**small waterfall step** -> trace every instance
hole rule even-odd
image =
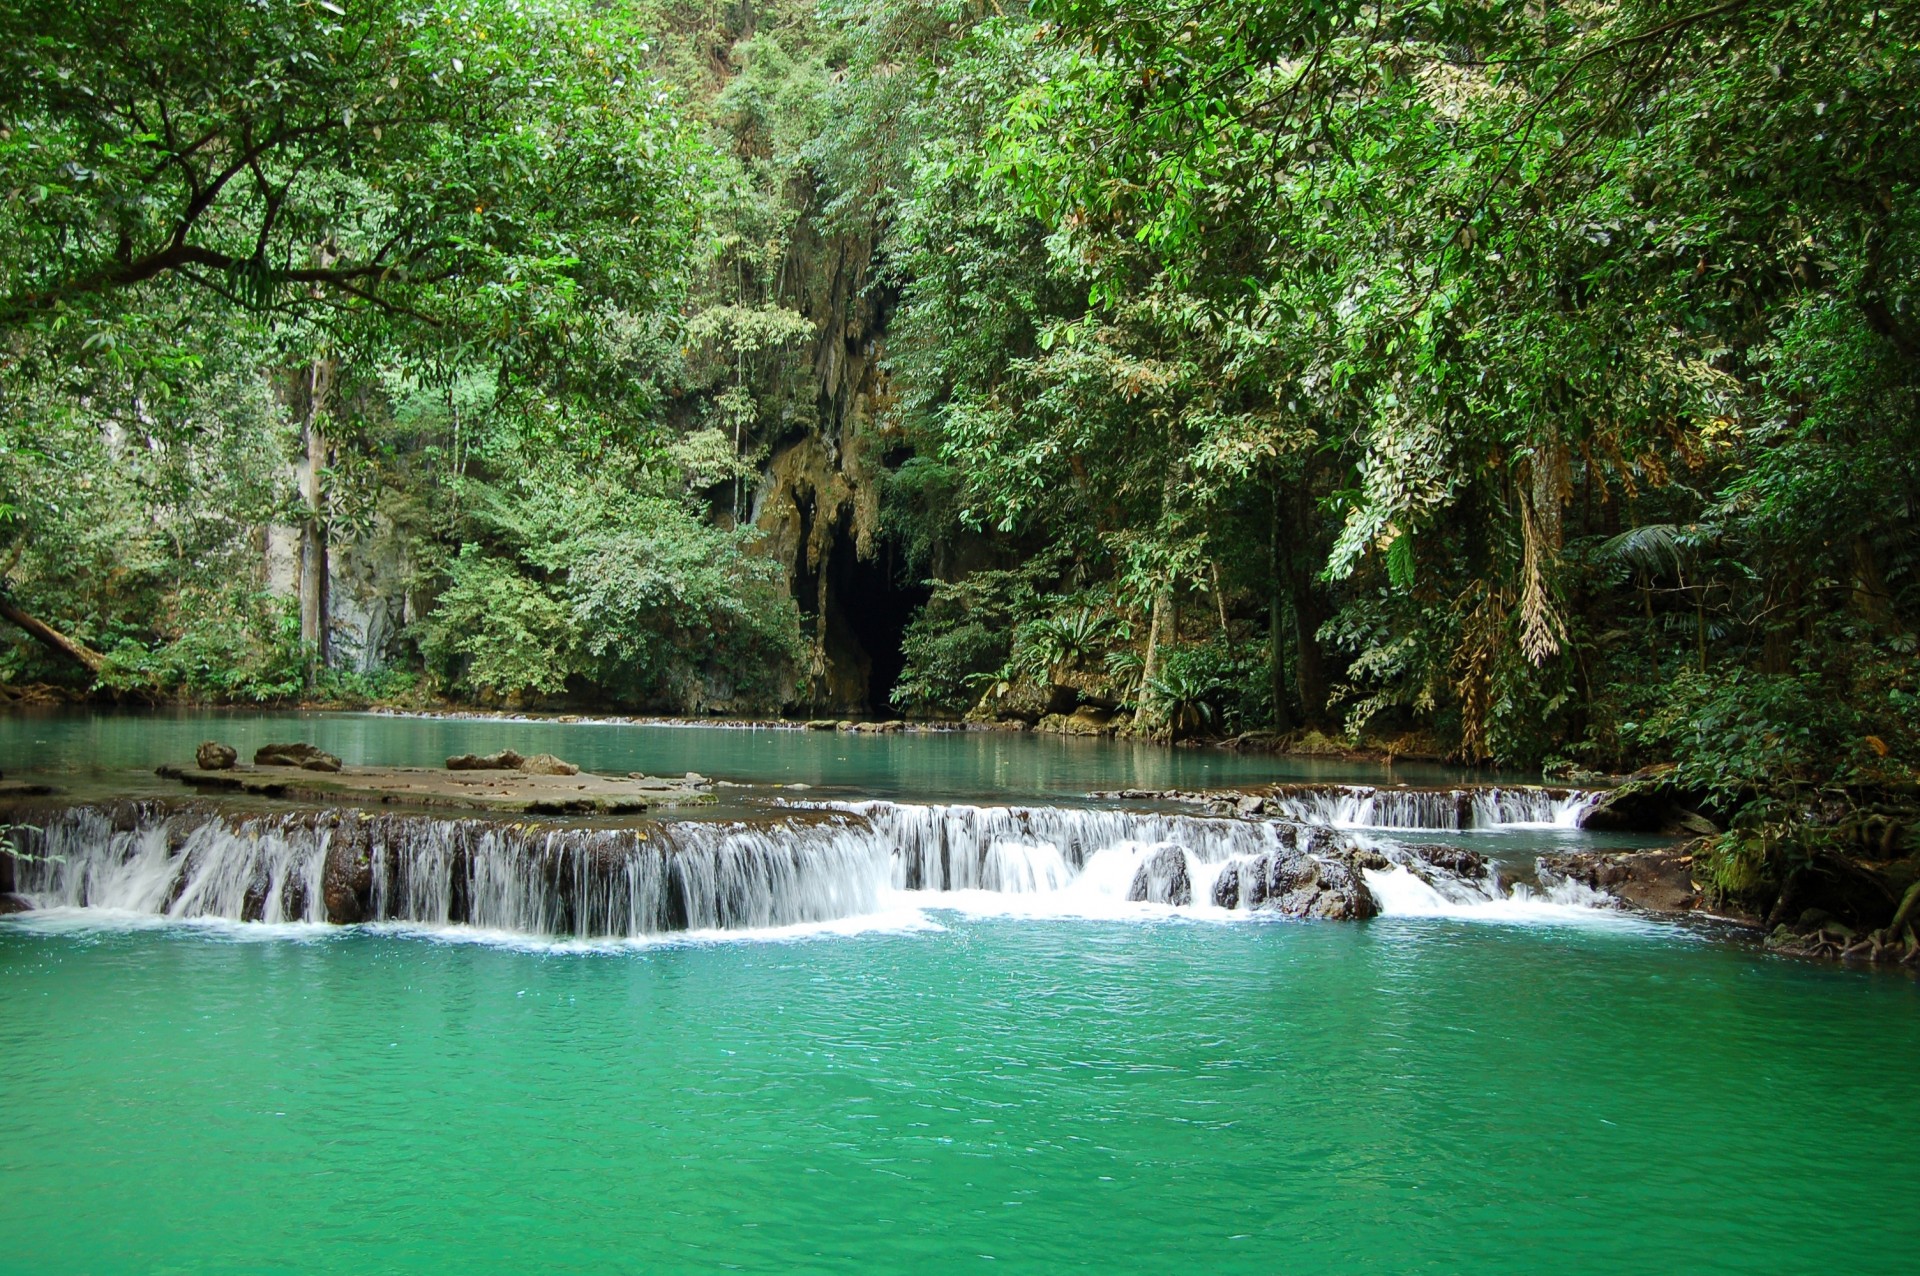
[[[1543,786],[1476,786],[1446,787],[1284,783],[1257,790],[1201,791],[1124,789],[1093,792],[1088,797],[1104,800],[1147,800],[1198,805],[1221,815],[1278,817],[1337,828],[1445,832],[1485,831],[1506,828],[1579,828],[1585,816],[1604,798],[1605,792]]]
[[[1419,881],[1440,897],[1467,902],[1499,899],[1503,887],[1483,856],[1461,847],[1411,846],[1310,821],[1042,806],[1011,807],[875,802],[790,804],[760,821],[653,821],[614,828],[319,808],[255,816],[198,803],[126,802],[17,811],[8,854],[0,854],[0,884],[33,907],[104,908],[166,917],[301,923],[401,922],[430,927],[463,926],[536,937],[635,938],[689,931],[761,930],[871,915],[901,903],[935,906],[968,895],[1043,897],[1104,907],[1127,902],[1329,919],[1363,919],[1380,913],[1379,875]]]

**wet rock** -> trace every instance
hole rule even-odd
[[[1463,847],[1432,844],[1410,845],[1407,849],[1421,863],[1455,877],[1467,879],[1478,879],[1485,876],[1487,869],[1485,857],[1479,853]]]
[[[1187,867],[1185,854],[1180,848],[1169,846],[1158,849],[1143,860],[1135,875],[1128,894],[1129,901],[1184,905],[1192,903],[1192,883]]]
[[[840,724],[834,719],[815,719],[805,722],[805,729],[811,731],[835,731]]]
[[[1543,886],[1569,881],[1609,894],[1629,905],[1661,913],[1686,913],[1700,906],[1701,896],[1692,879],[1693,855],[1680,849],[1664,848],[1654,850],[1626,852],[1576,851],[1540,856],[1536,862],[1536,873]]]
[[[1628,782],[1610,791],[1579,817],[1579,827],[1599,831],[1660,832],[1679,812],[1678,804],[1657,779]]]
[[[328,920],[336,924],[350,924],[370,919],[373,880],[370,830],[364,822],[355,821],[341,828],[330,845],[323,871],[322,890]]]
[[[517,769],[528,774],[567,776],[578,774],[580,769],[577,765],[562,760],[552,754],[542,753],[523,759]]]
[[[488,755],[467,754],[447,757],[445,765],[448,770],[509,770],[520,769],[525,759],[515,751],[504,750]]]
[[[23,896],[13,893],[0,894],[0,916],[9,915],[31,911],[33,907],[32,903]]]
[[[1362,920],[1378,915],[1379,905],[1362,880],[1359,870],[1346,858],[1307,854],[1275,853],[1270,859],[1267,881],[1267,897],[1262,907],[1289,917],[1334,920]]]
[[[1287,917],[1338,920],[1359,920],[1376,916],[1380,908],[1360,873],[1363,868],[1384,866],[1386,860],[1379,853],[1311,835],[1304,845],[1265,853],[1224,865],[1214,880],[1213,901],[1217,907],[1275,912]]]
[[[1235,814],[1244,817],[1253,817],[1262,814],[1265,808],[1265,799],[1257,795],[1244,795],[1235,801]]]
[[[255,766],[282,766],[322,772],[338,772],[341,768],[341,759],[307,743],[269,744],[256,751],[253,761]]]
[[[237,761],[238,755],[237,750],[231,746],[215,741],[205,741],[198,746],[195,757],[196,764],[201,770],[214,771],[231,769]]]
[[[1213,902],[1216,907],[1228,909],[1255,909],[1265,902],[1267,895],[1267,857],[1263,856],[1253,860],[1229,862],[1216,875],[1213,892]]]

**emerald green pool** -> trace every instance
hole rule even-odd
[[[133,713],[65,710],[0,715],[0,771],[95,776],[151,783],[151,769],[161,762],[190,760],[199,741],[215,739],[235,745],[246,756],[268,742],[304,739],[356,765],[440,765],[448,755],[511,748],[528,755],[548,751],[595,771],[676,775],[692,770],[715,778],[760,783],[799,782],[861,796],[925,801],[1083,796],[1090,788],[1193,788],[1285,780],[1433,783],[1453,781],[1460,771],[1417,763],[1379,764],[1300,758],[1000,731],[864,734],[790,728],[735,728],[645,723],[419,717],[364,713],[315,713],[206,710]]]
[[[1920,1238],[1912,1185],[1920,1163],[1920,992],[1906,979],[1772,961],[1685,931],[1599,915],[1584,924],[1499,925],[1438,918],[1311,924],[1034,920],[933,911],[918,929],[582,951],[489,945],[383,931],[146,924],[67,917],[0,923],[0,1069],[6,1101],[0,1152],[0,1270],[23,1273],[494,1272],[1684,1272],[1905,1269]]]

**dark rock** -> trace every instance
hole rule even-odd
[[[1174,905],[1189,905],[1192,901],[1192,886],[1184,851],[1177,847],[1163,847],[1146,857],[1137,870],[1129,891],[1128,900],[1138,902],[1150,902]]]
[[[504,750],[488,755],[467,754],[447,757],[445,767],[450,770],[511,770],[521,768],[524,761],[523,756],[512,750]]]
[[[2,893],[0,897],[0,916],[8,915],[32,911],[33,905],[23,896],[12,893]]]
[[[253,761],[255,766],[284,766],[324,772],[338,772],[341,768],[340,759],[307,743],[268,744],[256,751]]]
[[[1214,881],[1213,904],[1222,908],[1273,911],[1289,917],[1337,920],[1359,920],[1375,916],[1380,908],[1361,877],[1361,867],[1385,865],[1384,857],[1353,847],[1335,847],[1328,854],[1292,847],[1224,865]],[[1362,864],[1359,860],[1371,854],[1381,865]]]
[[[370,828],[364,822],[354,821],[342,826],[329,846],[322,879],[322,889],[328,920],[336,924],[350,924],[370,919],[373,881]]]
[[[54,786],[46,784],[15,780],[11,781],[0,780],[0,801],[18,798],[49,796],[60,791]]]
[[[1713,836],[1721,832],[1719,825],[1697,812],[1676,806],[1672,817],[1661,831],[1669,836]]]
[[[1459,878],[1476,880],[1485,876],[1487,869],[1485,857],[1479,853],[1462,847],[1433,844],[1420,844],[1406,848],[1420,861],[1433,868]]]
[[[1231,862],[1222,867],[1216,876],[1213,889],[1213,903],[1215,907],[1232,909],[1239,907],[1241,891],[1241,862]]]
[[[1611,895],[1632,906],[1662,913],[1685,913],[1699,907],[1702,899],[1692,880],[1693,855],[1678,849],[1666,848],[1631,852],[1575,851],[1541,856],[1536,862],[1536,872],[1543,886],[1569,880]]]
[[[1660,832],[1678,818],[1681,809],[1674,797],[1657,778],[1631,781],[1612,790],[1579,817],[1579,827],[1595,831]]]
[[[528,774],[568,776],[578,774],[580,768],[576,765],[562,760],[551,754],[541,753],[525,759],[520,762],[517,769]]]
[[[1263,907],[1289,917],[1334,920],[1363,920],[1377,915],[1380,907],[1349,858],[1300,853],[1282,853],[1270,857],[1266,897]]]
[[[237,750],[231,746],[213,741],[200,743],[196,751],[195,760],[199,769],[210,771],[228,770],[234,766],[238,757]]]

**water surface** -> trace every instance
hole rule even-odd
[[[527,755],[548,751],[596,772],[676,775],[691,770],[716,778],[755,783],[803,783],[844,792],[915,801],[1078,797],[1095,788],[1202,788],[1297,779],[1368,783],[1447,783],[1464,773],[1430,764],[1354,763],[1018,732],[856,733],[631,723],[413,717],[380,714],[186,710],[148,713],[72,711],[0,714],[0,769],[126,780],[163,762],[190,760],[198,743],[212,738],[234,745],[245,758],[264,743],[307,740],[355,765],[438,765],[449,755],[510,748]]]
[[[52,918],[0,924],[0,1074],[6,1077],[7,1136],[0,1144],[0,1270],[11,1272],[1048,1272],[1699,1272],[1901,1268],[1920,1237],[1910,1186],[1920,1165],[1920,1096],[1910,1076],[1920,1037],[1912,982],[1762,959],[1683,932],[1612,922],[1520,926],[1406,918],[1357,925],[1031,920],[934,912],[938,930],[573,952],[455,943],[384,932],[84,925]]]

